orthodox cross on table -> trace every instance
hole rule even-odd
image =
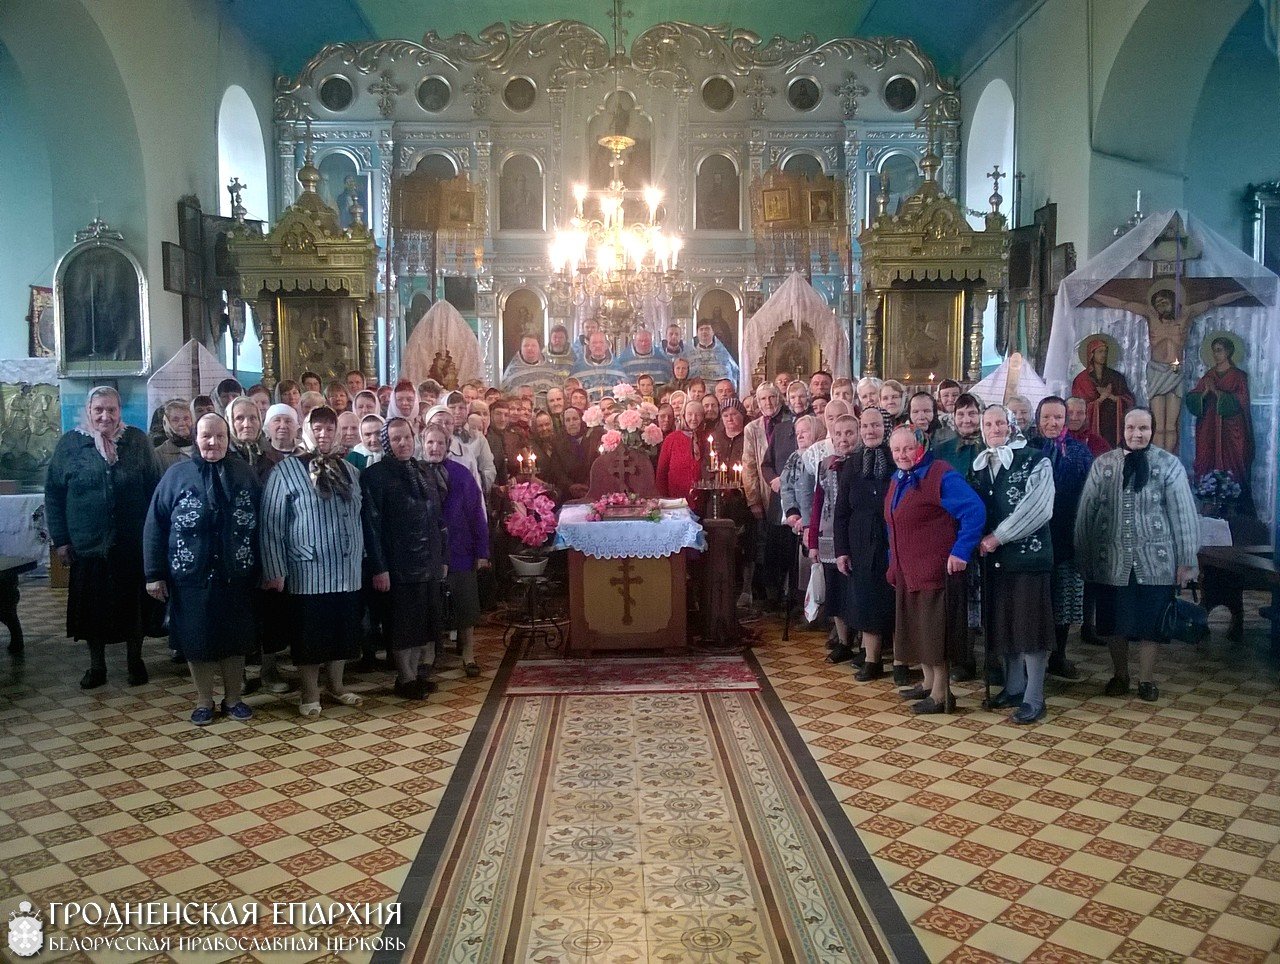
[[[1185,277],[1186,262],[1200,258],[1202,252],[1186,231],[1180,216],[1175,214],[1168,226],[1139,259],[1152,262],[1152,274],[1144,278],[1113,278],[1080,304],[1085,307],[1118,308],[1146,319],[1150,353],[1147,372],[1147,396],[1153,419],[1152,443],[1175,454],[1179,448],[1179,419],[1185,387],[1181,368],[1186,355],[1188,335],[1195,319],[1212,308],[1227,305],[1238,307],[1257,307],[1262,304],[1231,277]]]
[[[638,602],[631,594],[631,586],[636,585],[642,585],[645,581],[643,577],[632,574],[633,560],[629,558],[623,558],[619,563],[620,576],[610,578],[609,583],[616,588],[623,601],[623,614],[622,621],[623,625],[630,625],[633,621],[632,606]]]

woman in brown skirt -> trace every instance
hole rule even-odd
[[[920,714],[945,712],[951,702],[946,666],[948,658],[962,651],[966,632],[966,584],[963,576],[983,531],[985,519],[984,505],[970,485],[947,464],[923,449],[910,426],[900,426],[891,434],[890,449],[896,468],[884,506],[889,539],[888,581],[895,589],[895,661],[922,664],[923,684],[903,694],[905,699],[916,700],[913,712]]]

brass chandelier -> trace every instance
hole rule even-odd
[[[684,280],[678,264],[683,242],[677,233],[663,231],[660,216],[663,191],[651,185],[641,190],[626,187],[623,176],[624,154],[637,143],[625,130],[614,129],[596,142],[610,152],[610,180],[606,189],[593,191],[583,182],[573,185],[575,208],[566,228],[557,228],[549,247],[552,272],[551,287],[553,296],[576,307],[593,306],[597,322],[616,347],[631,335],[638,305],[649,299],[668,305]],[[614,54],[612,60],[615,97],[621,96],[620,70],[629,61],[621,40],[622,0],[613,0]],[[627,222],[627,209],[641,209],[641,203],[648,216]]]

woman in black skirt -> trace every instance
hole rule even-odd
[[[144,532],[144,557],[148,591],[156,600],[168,601],[170,633],[174,648],[186,658],[197,690],[197,704],[190,720],[199,727],[212,722],[214,715],[214,682],[219,672],[223,679],[222,713],[241,722],[252,718],[252,710],[241,700],[246,656],[255,642],[253,595],[259,574],[257,538],[259,489],[254,472],[242,458],[228,457],[229,435],[227,421],[212,412],[199,419],[191,458],[175,464],[165,473],[152,498]],[[257,407],[247,399],[256,422]]]
[[[85,689],[100,687],[107,681],[106,644],[126,642],[129,685],[137,686],[149,681],[142,654],[145,596],[142,556],[143,527],[147,509],[162,470],[146,433],[122,423],[120,395],[111,387],[96,387],[89,394],[80,426],[60,438],[47,471],[45,491],[46,514],[51,541],[61,561],[71,569],[67,607],[67,636],[88,642],[91,665],[79,684]]]
[[[835,512],[834,541],[837,568],[844,578],[843,616],[848,632],[861,632],[865,661],[854,677],[860,681],[878,680],[883,674],[881,656],[883,640],[894,630],[895,590],[887,583],[888,543],[884,520],[884,502],[895,467],[888,443],[891,419],[886,411],[870,407],[862,412],[859,421],[860,445],[840,468]]]
[[[319,678],[322,665],[327,670],[331,698],[346,705],[362,705],[362,697],[345,689],[343,678],[345,660],[359,658],[361,569],[363,542],[358,471],[336,451],[337,417],[333,410],[323,405],[309,412],[303,432],[304,453],[284,459],[269,475],[262,499],[261,547],[265,590],[286,593],[293,622],[290,628],[291,656],[300,673],[301,693],[300,715],[311,718],[321,714]]]
[[[388,646],[397,671],[394,693],[408,699],[422,700],[435,686],[419,676],[419,667],[431,665],[435,659],[445,562],[445,540],[440,475],[414,457],[415,436],[408,420],[393,416],[382,429],[382,450],[389,456],[368,467],[360,476],[366,554],[374,592],[389,595]]]
[[[1139,642],[1139,697],[1154,702],[1159,696],[1154,674],[1157,646],[1156,629],[1177,588],[1196,575],[1199,544],[1199,519],[1185,468],[1177,456],[1151,445],[1152,417],[1148,409],[1134,408],[1125,415],[1123,447],[1100,455],[1092,465],[1082,493],[1075,521],[1076,561],[1085,580],[1094,586],[1097,600],[1097,633],[1109,637],[1115,674],[1104,689],[1107,696],[1124,696],[1130,691],[1129,642]]]
[[[992,703],[992,707],[1013,707],[1011,722],[1030,725],[1045,715],[1044,678],[1055,635],[1050,579],[1054,560],[1050,526],[1055,492],[1052,465],[1040,450],[1028,447],[1025,438],[1017,431],[1015,418],[1002,406],[992,405],[983,412],[981,424],[985,448],[976,456],[968,479],[987,509],[985,533],[978,546],[985,566],[984,586],[987,645],[1004,658],[1005,689]]]

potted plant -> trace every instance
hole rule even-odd
[[[509,555],[517,576],[539,576],[545,571],[548,561],[545,549],[556,533],[558,525],[555,504],[546,485],[535,480],[516,482],[507,493],[513,507],[503,520],[506,531],[520,541],[525,548],[522,552]]]

